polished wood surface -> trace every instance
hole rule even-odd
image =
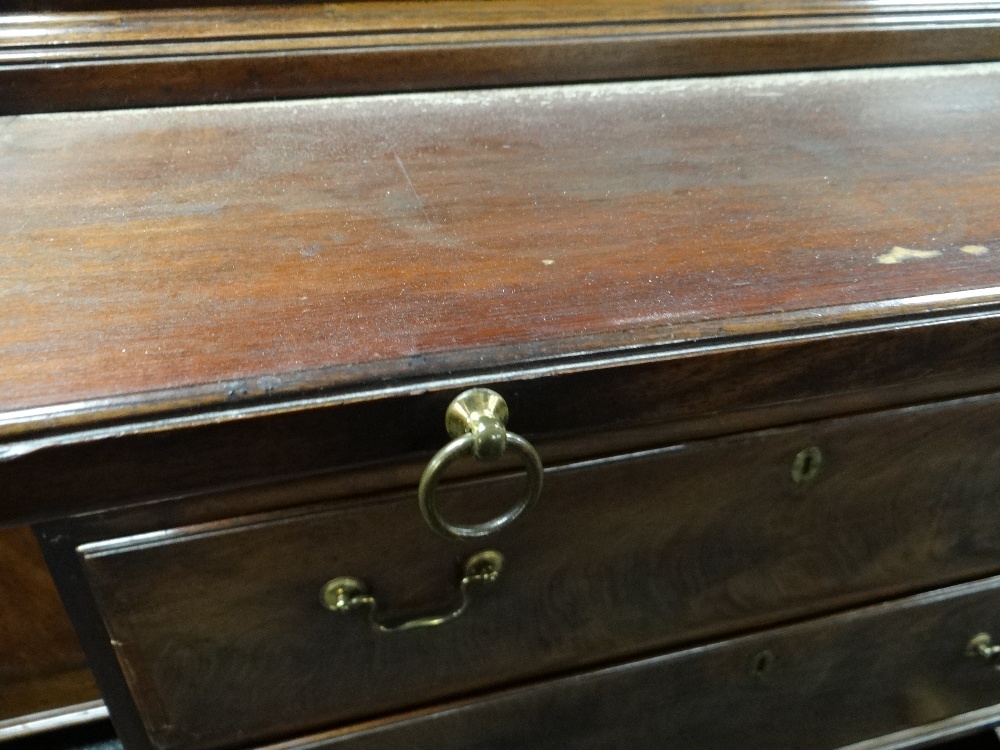
[[[333,725],[649,653],[997,572],[1000,531],[993,508],[1000,482],[994,468],[1000,458],[1000,398],[990,397],[681,445],[623,458],[573,464],[547,472],[543,499],[513,529],[476,544],[445,543],[424,526],[413,493],[241,518],[84,545],[81,565],[106,627],[94,622],[94,639],[113,645],[121,672],[142,714],[153,746],[164,748],[214,747],[294,734],[313,727]],[[328,579],[350,574],[367,582],[389,614],[401,616],[446,609],[455,592],[457,560],[484,546],[501,550],[508,562],[497,585],[475,590],[469,610],[454,622],[431,629],[392,634],[373,634],[364,613],[334,614],[319,607],[319,590]],[[455,490],[447,506],[449,515],[463,522],[493,516],[516,496],[516,483],[490,480]],[[797,452],[814,444],[824,452],[819,472],[810,482],[793,482],[791,467]],[[131,747],[146,747],[145,736],[125,736]]]
[[[536,749],[562,747],[602,750],[611,747],[693,747],[717,750],[728,748],[836,748],[1000,702],[1000,679],[990,664],[966,656],[963,650],[973,634],[1000,629],[997,613],[999,579],[994,578],[724,642],[511,690],[497,696],[463,701],[384,720],[377,720],[313,738],[270,746],[266,750],[395,749],[433,747],[460,750]]]
[[[313,498],[335,498],[416,485],[425,464],[446,438],[441,418],[448,403],[463,387],[486,384],[501,390],[516,416],[517,430],[534,441],[547,465],[706,437],[1000,389],[1000,347],[987,345],[1000,337],[1000,320],[993,305],[983,305],[937,316],[932,308],[868,325],[861,322],[805,330],[787,338],[746,336],[700,347],[697,340],[606,356],[589,370],[576,361],[530,362],[525,367],[473,370],[463,376],[392,384],[373,382],[362,400],[341,389],[300,401],[250,404],[214,412],[143,420],[162,403],[139,396],[118,405],[117,424],[7,443],[0,466],[5,488],[0,504],[1,519],[40,520],[145,502],[149,530],[209,520],[295,503],[289,494],[266,489],[277,478],[300,477]],[[460,464],[451,473],[482,472],[482,467]],[[214,487],[245,487],[225,495],[209,491]],[[309,478],[325,473],[329,478],[317,484]],[[67,414],[85,421],[90,412]]]
[[[97,689],[33,535],[28,528],[0,529],[0,723],[27,715],[92,701],[98,698]],[[12,724],[7,734],[14,734]]]
[[[551,461],[835,414],[1000,388],[995,347],[1000,252],[994,203],[998,148],[991,129],[1000,108],[1000,71],[985,65],[408,96],[4,119],[0,142],[4,278],[16,279],[3,296],[0,474],[6,484],[1,518],[10,523],[203,489],[390,460],[420,460],[439,445],[442,407],[463,384],[511,383],[508,395]],[[550,395],[557,375],[559,392],[606,395],[586,409]]]
[[[1000,4],[993,2],[859,2],[855,0],[764,0],[707,4],[690,0],[627,0],[623,2],[502,0],[493,1],[290,3],[235,7],[223,2],[131,2],[124,0],[14,0],[0,18],[0,112],[8,113],[302,97],[429,89],[591,81],[835,67],[994,60],[1000,56]]]
[[[4,119],[0,155],[4,276],[16,281],[3,297],[3,416],[8,423],[33,416],[29,409],[181,387],[263,378],[256,390],[274,393],[288,374],[392,364],[379,372],[386,379],[449,368],[454,352],[545,344],[553,354],[589,354],[637,340],[706,337],[749,317],[754,332],[782,330],[786,313],[868,303],[867,319],[905,312],[913,302],[951,307],[997,299],[1000,265],[994,189],[1000,151],[990,127],[1000,113],[1000,67],[980,66],[741,78],[136,112]],[[934,255],[890,265],[879,261],[898,244]],[[827,322],[862,315],[850,308]]]

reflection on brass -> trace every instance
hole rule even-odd
[[[796,455],[792,465],[791,474],[793,481],[800,484],[810,481],[815,478],[819,472],[822,462],[822,453],[818,447],[814,446],[810,446],[802,450]]]
[[[543,471],[539,456],[529,442],[520,436],[505,429],[508,412],[506,403],[500,395],[488,389],[476,388],[464,392],[454,399],[446,411],[446,428],[453,439],[432,458],[421,477],[418,489],[418,499],[422,516],[433,530],[445,537],[473,538],[485,536],[499,530],[517,518],[538,499],[541,491]],[[437,506],[435,491],[448,465],[462,456],[471,456],[479,460],[490,461],[498,459],[509,448],[519,455],[527,471],[527,484],[518,502],[507,512],[486,522],[466,526],[450,524],[442,517]]]
[[[506,442],[506,432],[505,425],[508,419],[509,412],[506,402],[497,392],[484,388],[475,388],[463,392],[452,401],[446,410],[445,425],[448,434],[453,438],[459,438],[467,434],[473,435],[474,441],[472,455],[481,460],[495,460],[503,454]]]
[[[983,632],[974,636],[967,645],[966,650],[966,656],[983,658],[993,664],[996,669],[1000,670],[1000,645],[993,644],[991,637],[988,633]]]
[[[370,611],[368,617],[372,626],[377,632],[386,633],[440,625],[455,619],[467,609],[469,602],[468,586],[476,584],[492,583],[498,579],[503,566],[503,556],[495,550],[485,550],[475,554],[466,561],[459,586],[461,599],[456,607],[444,613],[420,617],[389,625],[380,617],[375,597],[369,594],[365,583],[354,577],[338,577],[326,583],[321,592],[321,601],[324,607],[332,611],[346,613],[365,607]]]

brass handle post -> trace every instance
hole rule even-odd
[[[990,635],[985,632],[981,632],[973,637],[966,646],[966,655],[972,657],[979,657],[991,663],[996,669],[1000,670],[1000,645],[994,644]]]
[[[418,499],[421,513],[431,529],[445,537],[472,538],[487,536],[510,524],[538,499],[542,486],[543,470],[540,458],[529,442],[519,435],[506,430],[505,426],[508,416],[507,404],[500,395],[489,389],[476,388],[465,391],[453,400],[446,411],[446,429],[453,439],[434,456],[425,469],[418,487]],[[519,455],[527,471],[527,484],[519,500],[510,510],[488,521],[471,525],[452,524],[443,518],[437,506],[436,490],[446,468],[454,461],[463,456],[471,456],[479,460],[490,461],[498,459],[509,448]]]

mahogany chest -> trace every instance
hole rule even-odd
[[[1000,716],[1000,513],[1000,63],[978,63],[499,88],[0,117],[0,521],[33,526],[121,739],[128,750],[346,748],[905,747],[985,724]]]

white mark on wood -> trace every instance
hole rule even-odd
[[[542,261],[543,265],[550,266],[554,264],[556,260],[552,259],[543,259]]]
[[[985,254],[989,251],[987,247],[980,245],[967,245],[960,248],[961,252],[976,256]]]
[[[431,221],[422,201],[422,200],[417,192],[401,158],[393,151],[393,155],[405,178],[410,189],[417,201],[419,207],[422,212],[427,223],[430,225]]]
[[[914,249],[898,246],[894,246],[890,252],[877,256],[877,261],[881,264],[897,264],[907,260],[914,260],[932,258],[941,255],[941,252],[936,250],[928,250]]]

